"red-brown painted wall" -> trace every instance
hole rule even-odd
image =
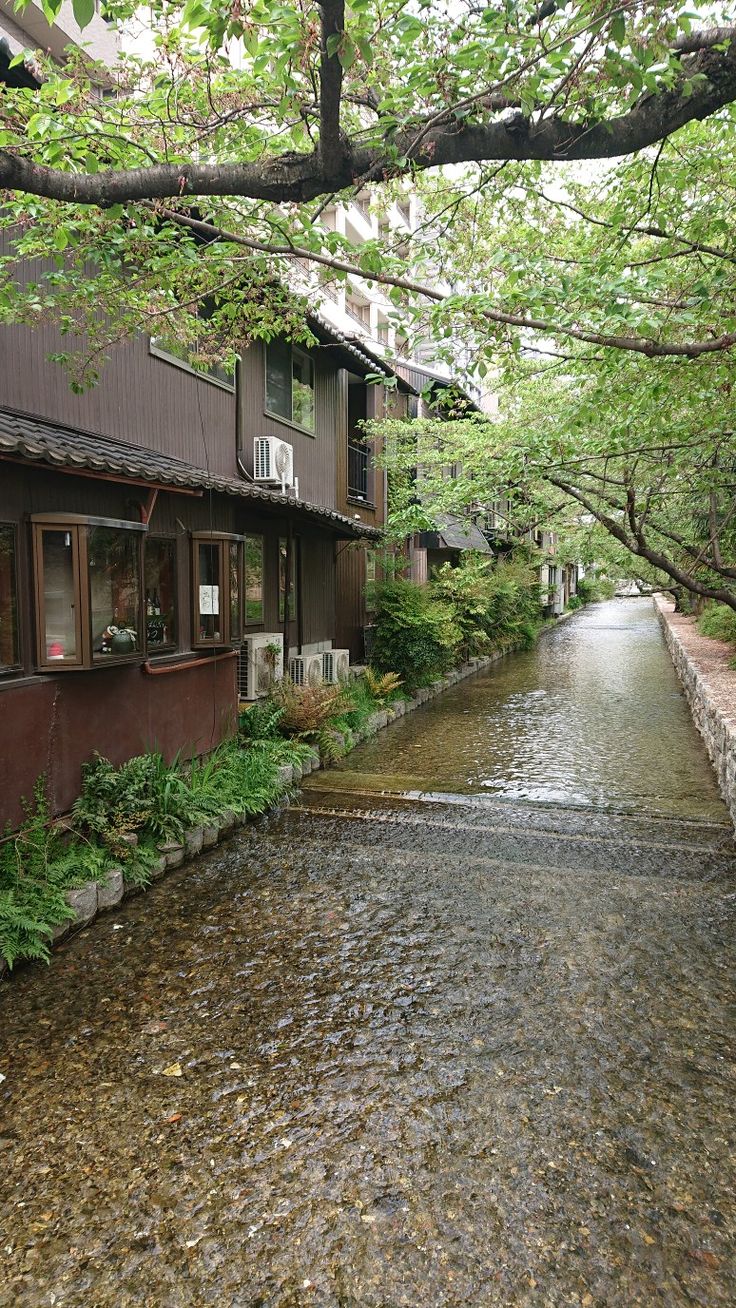
[[[60,675],[4,686],[0,694],[0,829],[7,822],[16,827],[22,816],[20,796],[30,797],[38,774],[46,773],[51,810],[56,813],[67,811],[80,791],[82,763],[90,759],[96,747],[118,766],[129,757],[158,748],[169,761],[180,750],[185,757],[206,752],[233,733],[237,720],[236,658],[231,658],[151,677],[139,665]]]

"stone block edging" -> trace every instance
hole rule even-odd
[[[693,629],[689,625],[678,629],[673,603],[656,594],[652,600],[669,652],[689,705],[694,724],[702,737],[710,760],[715,771],[720,791],[736,827],[736,673],[731,693],[714,686],[700,664],[694,651],[688,648],[687,632]]]
[[[50,944],[51,949],[67,940],[69,936],[89,926],[99,914],[118,906],[123,899],[140,892],[141,887],[125,882],[122,867],[112,868],[106,883],[89,882],[67,891],[67,901],[76,915],[55,928]],[[413,711],[464,679],[484,669],[518,647],[512,643],[487,656],[472,659],[416,693],[411,698],[399,701],[375,712],[370,719],[368,728],[351,742],[346,742],[346,754],[367,738],[377,733],[406,713]],[[235,829],[249,820],[246,815],[241,816],[230,812],[209,825],[192,828],[185,832],[183,842],[171,841],[159,845],[160,856],[151,870],[151,882],[157,881],[170,870],[195,861],[233,833]],[[281,788],[279,799],[306,775],[325,765],[316,753],[300,764],[278,766],[278,775]],[[0,979],[9,968],[0,955]]]

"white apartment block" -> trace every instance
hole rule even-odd
[[[40,5],[31,0],[22,12],[15,12],[13,0],[0,0],[0,74],[7,69],[9,61],[24,51],[43,51],[60,63],[64,62],[65,52],[69,46],[79,47],[94,61],[112,70],[120,50],[120,37],[115,28],[107,23],[96,12],[87,28],[82,31],[74,18],[71,0],[65,0],[54,24],[50,27]],[[30,59],[25,66],[25,70],[32,79],[35,70]]]

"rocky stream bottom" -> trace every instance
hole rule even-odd
[[[734,1097],[727,1008],[734,977],[732,847],[728,826],[499,803],[417,803],[331,790],[336,773],[316,777],[291,810],[243,830],[231,842],[79,935],[46,970],[27,968],[2,988],[0,1056],[0,1239],[2,1308],[192,1308],[462,1308],[488,1305],[677,1308],[734,1304],[731,1122]]]

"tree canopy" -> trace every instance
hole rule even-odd
[[[198,303],[209,301],[209,346],[220,351],[251,335],[295,327],[304,304],[284,294],[298,261],[329,278],[355,274],[386,285],[402,314],[415,313],[442,338],[453,320],[493,344],[507,327],[655,355],[696,357],[732,347],[734,330],[693,337],[683,316],[664,333],[642,315],[600,312],[577,318],[572,264],[552,287],[524,275],[546,246],[525,248],[526,233],[549,221],[559,229],[571,215],[550,208],[544,192],[566,186],[574,161],[629,158],[651,168],[650,154],[704,121],[726,134],[736,93],[736,30],[715,7],[702,19],[681,5],[611,0],[508,0],[493,8],[468,0],[366,0],[283,3],[279,0],[156,0],[148,9],[147,55],[124,55],[115,69],[96,69],[79,51],[62,67],[36,55],[40,86],[5,88],[0,113],[0,185],[7,199],[0,221],[14,237],[0,272],[0,314],[32,320],[54,315],[65,331],[88,330],[92,347],[79,379],[88,381],[105,346],[118,335],[161,320],[202,339]],[[429,220],[408,249],[390,236],[355,247],[320,221],[330,202],[370,192],[379,206],[424,177]],[[641,219],[655,239],[684,254],[678,212],[650,212]],[[29,286],[19,284],[14,261],[51,252],[56,253],[56,272]],[[132,0],[102,0],[105,18],[134,27],[138,10]],[[473,259],[441,217],[450,211],[456,235],[474,202]],[[75,15],[83,25],[95,12],[93,0],[74,0]],[[610,221],[611,244],[629,216],[621,212]],[[44,11],[52,22],[62,0],[44,0]],[[100,302],[109,308],[106,326],[97,321]]]
[[[75,344],[63,354],[78,387],[92,382],[110,344],[133,331],[172,332],[214,357],[278,332],[309,340],[305,309],[332,284],[348,277],[383,285],[401,322],[459,371],[491,374],[500,409],[494,420],[453,421],[393,435],[394,476],[420,462],[434,505],[470,512],[509,489],[516,518],[584,513],[645,565],[700,594],[735,604],[732,397],[736,327],[736,247],[734,240],[736,30],[716,5],[703,14],[644,0],[508,0],[492,8],[467,0],[366,0],[282,3],[278,0],[153,0],[145,56],[127,54],[113,70],[96,68],[79,52],[61,67],[37,55],[38,86],[6,87],[0,110],[1,229],[0,320],[55,321]],[[366,196],[381,216],[411,185],[421,197],[422,220],[410,237],[382,224],[382,237],[354,246],[324,219],[333,203]],[[106,17],[132,25],[138,12],[132,0],[102,0]],[[397,520],[421,517],[410,488]],[[465,472],[451,482],[438,475],[443,463],[461,462]],[[91,20],[93,0],[74,0],[79,22]],[[61,0],[44,0],[50,22]]]

